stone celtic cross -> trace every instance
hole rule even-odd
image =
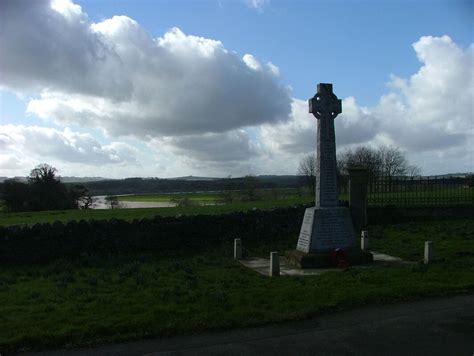
[[[298,251],[294,256],[297,265],[319,265],[317,254],[321,253],[327,258],[327,253],[336,249],[345,249],[354,247],[355,235],[349,208],[338,205],[335,132],[334,120],[342,111],[342,103],[332,91],[332,84],[320,83],[317,87],[317,94],[309,100],[309,110],[317,119],[317,145],[315,206],[306,209],[301,228],[296,250]]]
[[[313,98],[309,99],[309,112],[313,114],[318,120],[317,125],[317,148],[316,171],[316,186],[315,207],[334,207],[338,205],[337,179],[336,160],[336,152],[334,122],[335,117],[342,112],[342,107],[341,100],[333,93],[332,84],[321,83],[317,85],[317,92]]]

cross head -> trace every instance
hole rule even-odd
[[[333,119],[342,112],[342,104],[340,99],[333,93],[332,84],[325,83],[321,83],[317,85],[317,92],[313,98],[309,99],[309,112],[313,114],[317,119],[324,117],[329,117]]]

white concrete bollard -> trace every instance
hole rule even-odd
[[[235,240],[234,238],[234,259],[238,259],[236,260],[242,259],[242,245],[241,240],[240,238],[236,238]]]
[[[369,236],[368,231],[364,230],[361,233],[361,250],[368,250],[369,246]]]
[[[431,241],[425,241],[424,254],[424,263],[427,264],[433,260],[433,242]]]
[[[270,255],[270,266],[269,275],[272,277],[276,277],[280,275],[280,271],[279,256],[278,252],[271,252]]]

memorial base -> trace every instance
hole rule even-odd
[[[352,249],[340,250],[343,252],[336,256],[334,251],[330,251],[311,253],[307,253],[297,250],[291,250],[286,252],[285,255],[289,263],[302,269],[311,268],[342,267],[338,264],[346,262],[346,266],[361,265],[371,264],[373,261],[373,257],[372,253],[355,248],[350,248]]]
[[[335,250],[336,248],[347,249],[354,248],[355,244],[355,233],[349,208],[343,207],[312,207],[306,209],[296,249],[302,252],[309,253],[316,253]]]

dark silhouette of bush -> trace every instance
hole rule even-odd
[[[5,202],[6,209],[13,212],[24,211],[58,210],[69,209],[77,209],[81,200],[88,194],[87,189],[80,185],[72,186],[66,186],[57,176],[57,169],[47,164],[40,164],[32,170],[28,179],[27,183],[14,180],[8,180],[4,183],[3,190],[3,198]]]
[[[5,203],[6,210],[15,211],[24,211],[28,209],[29,185],[23,182],[11,179],[12,180],[6,180],[3,184],[3,199]]]

